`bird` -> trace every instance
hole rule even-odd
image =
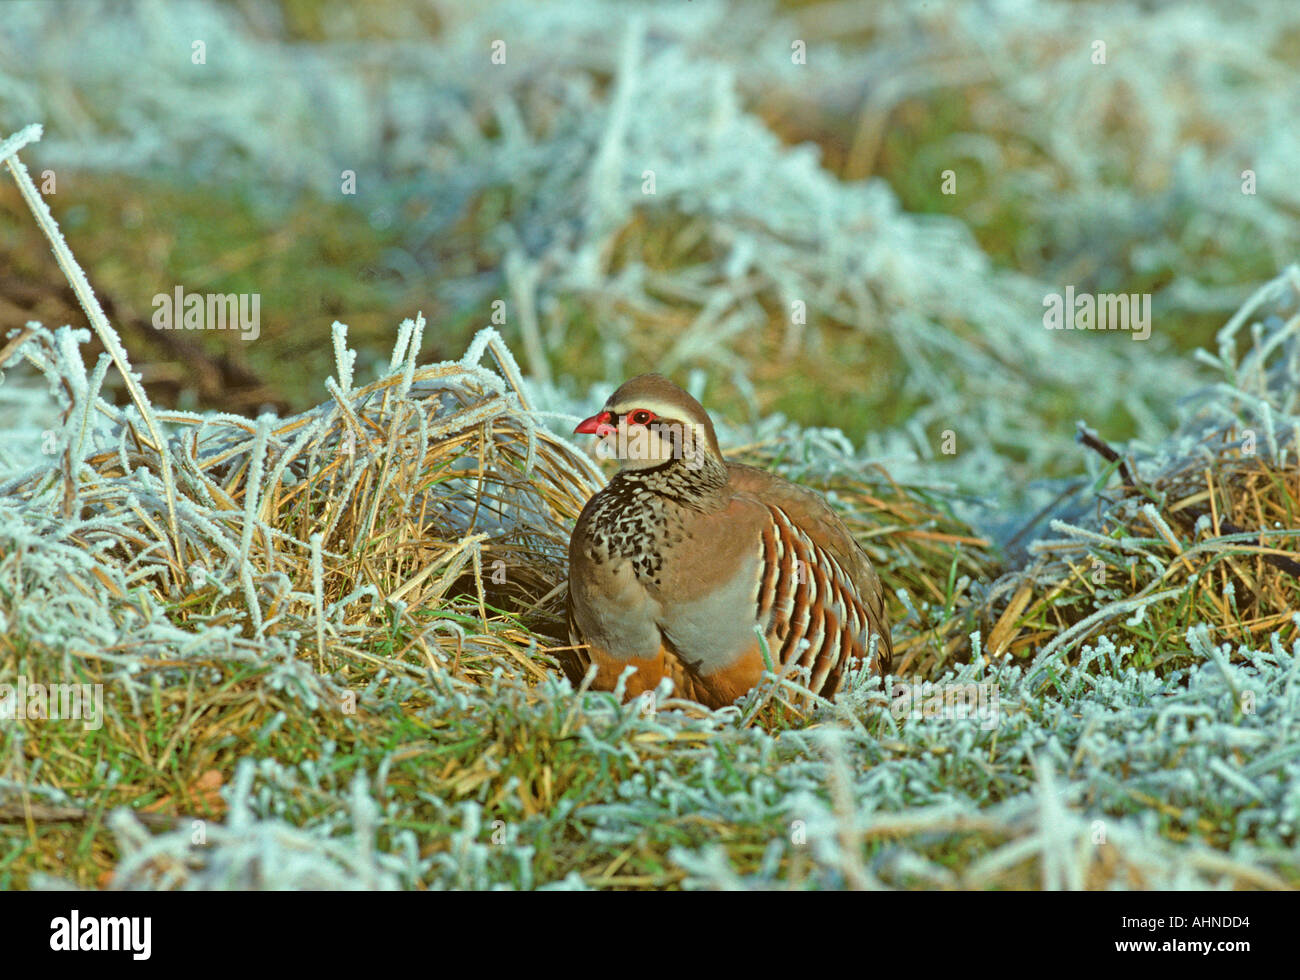
[[[733,703],[758,684],[769,662],[776,673],[811,667],[810,690],[828,699],[839,690],[848,671],[864,662],[884,677],[893,665],[890,625],[881,582],[868,556],[821,495],[761,469],[724,460],[711,418],[698,400],[661,374],[643,374],[624,382],[608,399],[600,412],[578,423],[573,433],[598,436],[597,457],[618,459],[621,469],[583,507],[570,538],[567,613],[569,639],[587,671],[594,664],[593,690],[613,690],[629,667],[623,695],[627,700],[654,690],[665,676],[673,680],[674,694],[716,709]]]

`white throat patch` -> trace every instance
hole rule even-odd
[[[707,449],[707,436],[703,425],[697,423],[681,422],[658,418],[647,424],[632,424],[626,415],[620,415],[618,427],[599,440],[596,453],[600,459],[617,459],[626,469],[640,469],[658,466],[673,459],[683,459],[690,468],[698,467]],[[655,408],[640,403],[636,408],[645,408],[654,413]]]

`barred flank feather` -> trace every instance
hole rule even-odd
[[[818,546],[779,506],[770,506],[771,521],[763,534],[763,554],[755,602],[759,622],[772,649],[779,649],[778,661],[781,667],[811,667],[811,689],[825,698],[837,692],[847,666],[866,657],[869,646],[869,614],[843,567],[828,551]],[[889,647],[886,639],[878,640],[878,661]]]

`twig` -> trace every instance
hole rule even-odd
[[[1077,441],[1098,453],[1110,463],[1119,462],[1118,470],[1126,490],[1138,492],[1149,498],[1153,496],[1137,482],[1126,463],[1115,450],[1080,423],[1076,437]],[[1300,563],[1287,557],[1269,554],[1260,554],[1260,558],[1266,563],[1294,577],[1300,578]],[[1182,511],[1172,512],[1171,516],[1186,529],[1192,529],[1200,518],[1210,513],[1206,508],[1191,506]],[[1254,533],[1255,537],[1246,540],[1242,543],[1264,549],[1257,532],[1248,531],[1221,517],[1218,521],[1218,530],[1225,535],[1239,535]]]
[[[1079,422],[1075,440],[1097,452],[1110,463],[1119,462],[1118,470],[1126,488],[1140,490],[1136,480],[1129,468],[1126,461],[1113,449]]]
[[[19,804],[0,804],[0,823],[24,822],[28,820],[45,823],[80,822],[93,818],[94,814],[90,809],[74,806],[60,806],[44,804],[33,804],[26,806]],[[193,818],[180,815],[171,815],[133,810],[132,815],[144,825],[155,828],[170,829],[183,826]]]

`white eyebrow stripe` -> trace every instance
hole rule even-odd
[[[683,406],[651,399],[638,399],[638,400],[605,407],[607,411],[612,411],[621,417],[637,410],[645,409],[651,411],[657,417],[687,422],[695,422],[686,413]]]

